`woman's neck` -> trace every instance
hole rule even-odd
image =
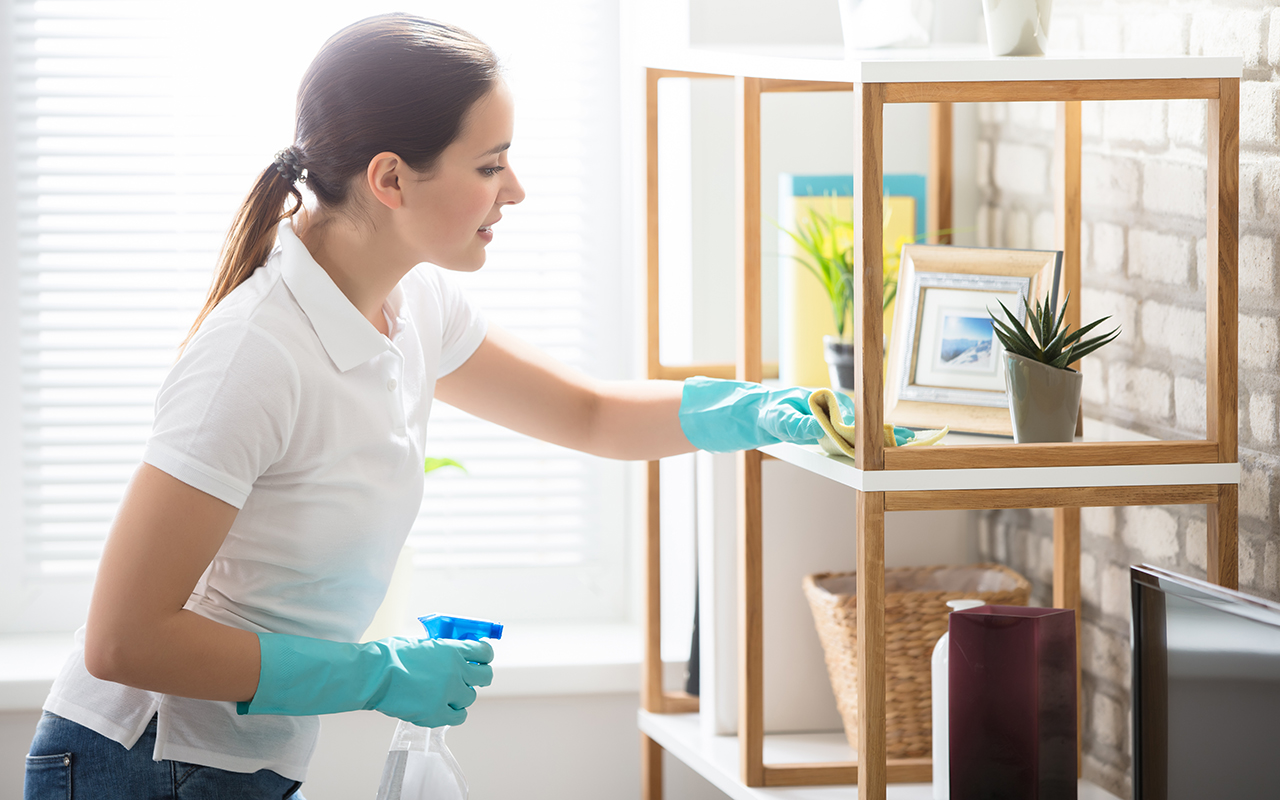
[[[389,294],[414,265],[401,253],[389,237],[376,235],[377,225],[362,226],[332,215],[320,216],[314,211],[302,210],[295,218],[295,231],[315,261],[323,268],[343,294],[370,323],[384,335],[388,335],[388,324],[382,309]]]

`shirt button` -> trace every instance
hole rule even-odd
[[[392,379],[387,382],[387,387],[388,391],[394,391],[397,386],[397,381],[394,379]]]

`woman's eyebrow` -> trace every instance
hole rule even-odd
[[[477,157],[479,158],[483,158],[500,153],[510,148],[510,142],[505,142],[494,147]]]

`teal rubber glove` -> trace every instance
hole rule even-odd
[[[467,718],[466,708],[476,700],[475,687],[491,684],[493,649],[488,642],[399,638],[395,637],[363,644],[351,644],[283,634],[258,633],[261,662],[259,684],[253,700],[237,703],[237,714],[307,716],[356,710],[373,710],[424,727],[457,726]]]
[[[808,399],[813,390],[800,387],[773,389],[754,383],[696,377],[684,381],[679,417],[683,432],[693,445],[708,452],[731,452],[784,442],[816,444],[824,435],[823,429],[810,410]],[[853,400],[837,391],[838,402],[847,419],[854,415]]]

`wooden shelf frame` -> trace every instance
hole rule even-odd
[[[735,97],[738,353],[731,377],[755,382],[765,377],[761,356],[760,110],[762,93],[841,90],[854,94],[857,138],[854,208],[862,232],[854,259],[861,278],[854,318],[857,370],[854,392],[858,438],[853,469],[861,478],[894,470],[952,470],[1181,465],[1235,465],[1235,476],[1173,484],[1061,486],[913,491],[856,491],[857,557],[859,755],[857,764],[763,764],[763,687],[761,451],[737,454],[739,552],[739,734],[741,780],[745,786],[816,785],[857,782],[861,800],[884,800],[887,782],[918,781],[930,770],[929,759],[889,760],[885,749],[884,513],[912,509],[1054,508],[1054,606],[1080,611],[1080,506],[1203,504],[1207,507],[1208,580],[1235,589],[1237,582],[1237,305],[1239,126],[1239,77],[915,82],[855,82],[651,68],[647,69],[649,376],[664,377],[682,373],[658,360],[657,85],[665,77],[732,79]],[[879,434],[884,420],[881,207],[884,105],[894,103],[932,103],[928,216],[932,230],[951,228],[952,102],[1048,101],[1057,103],[1054,171],[1057,243],[1064,252],[1063,289],[1080,296],[1081,100],[1203,99],[1207,101],[1206,438],[1198,441],[992,445],[886,450]],[[661,680],[659,600],[658,461],[649,466],[646,630],[644,709],[658,714],[697,710],[697,699],[663,691]],[[661,799],[661,748],[644,736],[644,800]],[[1079,303],[1067,309],[1070,324],[1079,326]],[[716,376],[730,377],[725,364]]]

